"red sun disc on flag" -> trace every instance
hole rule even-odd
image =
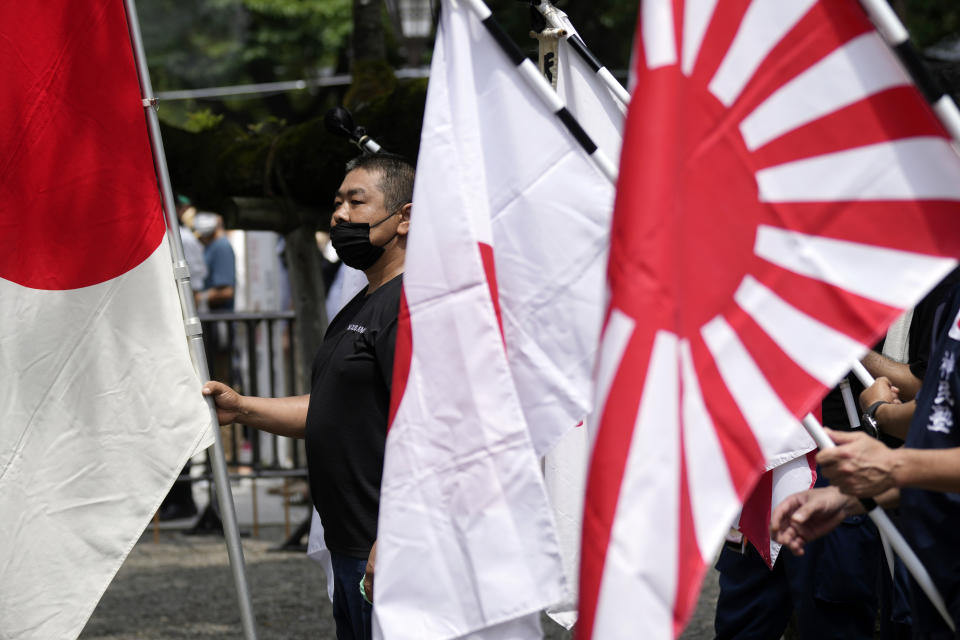
[[[941,126],[855,0],[645,0],[641,4],[635,56],[636,87],[628,112],[613,225],[609,277],[611,297],[598,368],[598,402],[601,418],[592,459],[584,519],[581,620],[587,638],[618,638],[629,625],[614,611],[633,611],[661,634],[682,628],[693,607],[702,574],[760,470],[800,455],[806,437],[797,420],[841,377],[903,307],[911,305],[953,267],[960,248],[960,162]],[[637,532],[653,521],[655,533]]]
[[[0,10],[0,58],[3,62],[4,86],[0,101],[0,277],[27,287],[47,290],[80,288],[109,280],[137,266],[157,248],[164,234],[164,225],[140,92],[122,3],[105,0],[77,4],[64,0],[40,3],[5,3]],[[31,32],[31,38],[7,37],[3,35]]]

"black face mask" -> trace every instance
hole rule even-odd
[[[350,267],[363,271],[371,267],[384,253],[384,247],[371,244],[369,235],[371,229],[383,223],[398,212],[394,212],[375,224],[363,223],[339,222],[330,229],[330,238],[334,248],[343,263]]]

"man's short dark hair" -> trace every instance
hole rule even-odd
[[[359,168],[371,172],[377,172],[379,176],[378,185],[384,196],[384,205],[387,211],[393,212],[408,203],[412,202],[415,170],[412,164],[401,156],[387,153],[364,154],[351,160],[346,165],[346,174]]]

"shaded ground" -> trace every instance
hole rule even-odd
[[[140,639],[159,640],[195,638],[242,638],[237,605],[224,542],[220,537],[189,537],[176,532],[161,532],[159,543],[153,543],[153,533],[149,531],[135,547],[101,601],[80,637],[84,640],[117,640]],[[330,605],[326,595],[325,579],[319,566],[301,553],[270,551],[283,537],[282,527],[262,527],[260,540],[244,539],[244,550],[259,639],[268,640],[316,638],[322,640],[334,638]],[[716,599],[716,574],[712,571],[707,577],[697,612],[683,638],[693,640],[712,638],[713,605]],[[545,639],[566,640],[572,635],[545,618],[544,623]]]

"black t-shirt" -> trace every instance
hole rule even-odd
[[[311,392],[306,424],[306,448],[312,498],[323,522],[326,544],[333,552],[365,559],[376,537],[379,495],[388,417],[393,361],[402,278],[398,276],[367,296],[365,289],[346,305],[330,324],[313,363]]]
[[[925,376],[932,347],[934,343],[933,327],[937,319],[937,314],[943,312],[943,305],[948,298],[953,288],[960,283],[960,268],[954,270],[949,274],[915,306],[908,337],[909,363],[910,370],[918,379],[923,380]]]

